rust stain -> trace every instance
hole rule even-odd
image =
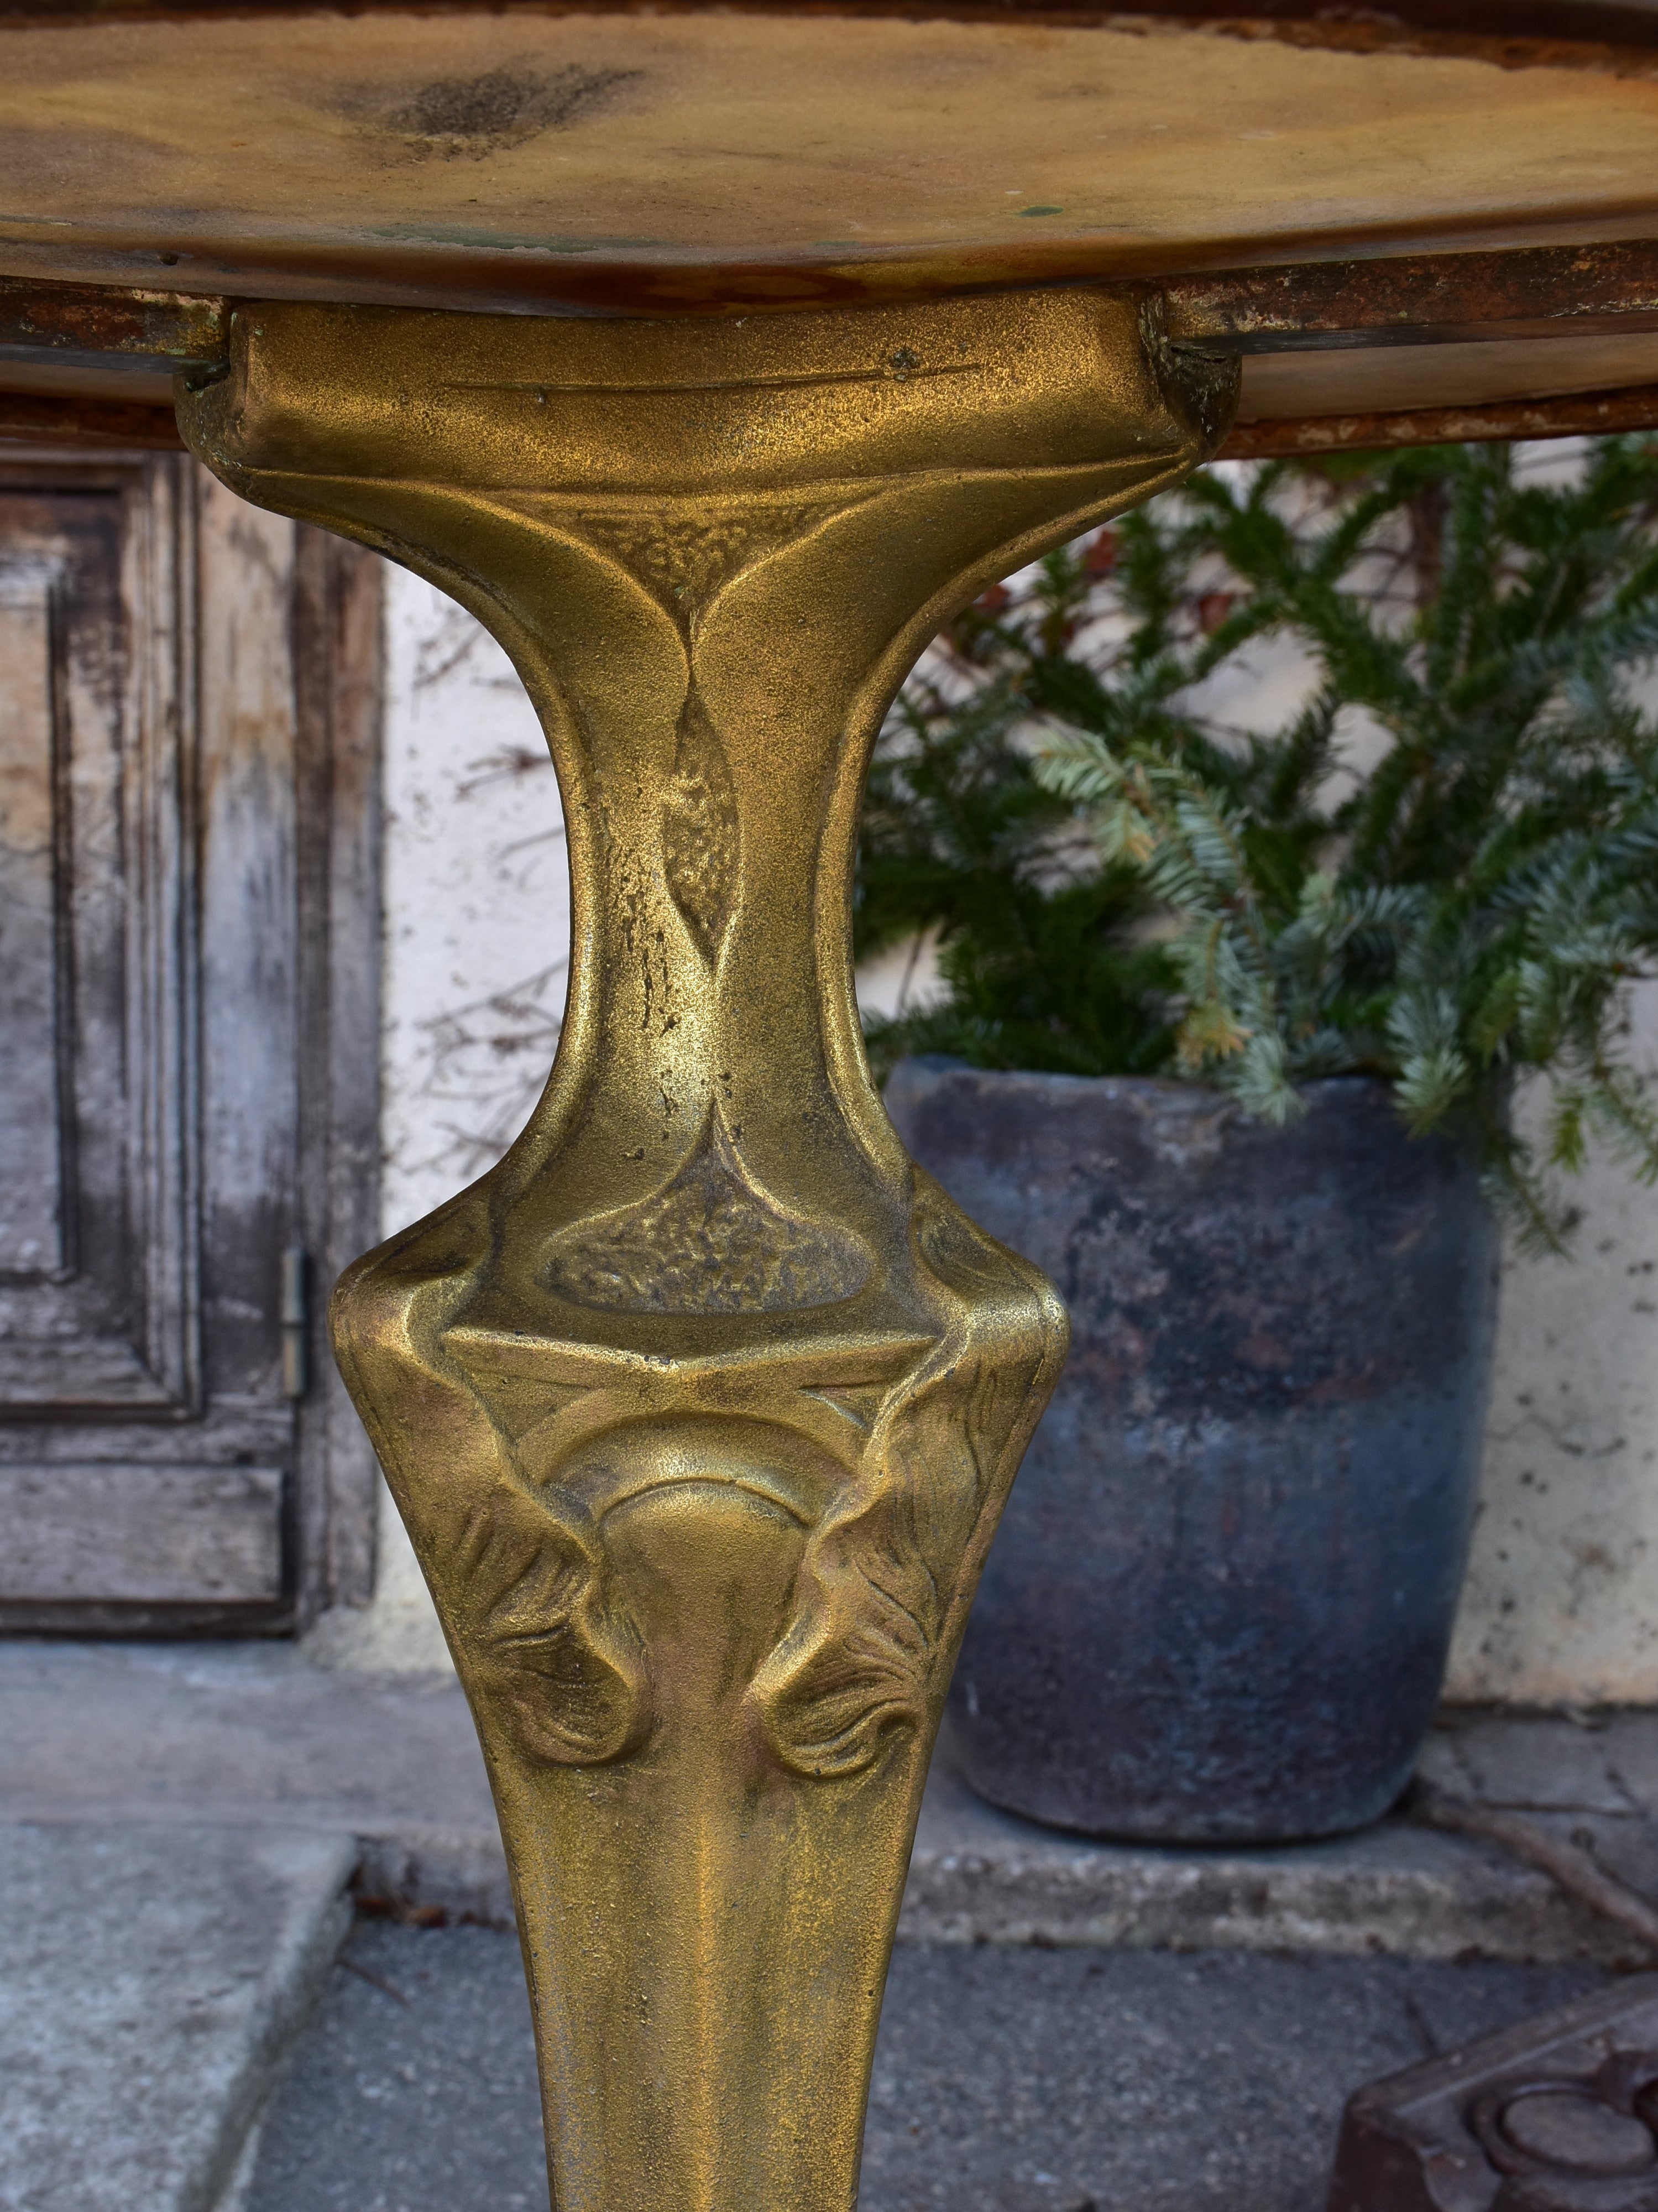
[[[92,354],[148,356],[161,360],[213,360],[224,354],[224,302],[216,297],[127,288],[103,288],[0,276],[0,346],[25,345]]]
[[[54,397],[0,391],[0,441],[82,447],[183,451],[172,408],[76,397]]]
[[[1133,284],[1104,283],[1107,291],[1159,286],[1165,297],[1165,328],[1171,340],[1248,352],[1491,337],[1557,336],[1566,331],[1658,329],[1658,239],[1626,242],[1295,261],[1199,274],[1148,270]],[[655,317],[801,309],[938,292],[1002,289],[971,251],[926,270],[834,264],[603,267],[563,273],[556,302],[523,297],[513,304],[529,313],[577,301],[594,311]],[[0,345],[209,362],[224,357],[229,302],[220,296],[0,276]],[[320,246],[305,256],[305,295],[320,299],[339,290],[356,258]],[[407,247],[395,256],[407,281],[417,281],[429,256]],[[300,290],[285,271],[265,271],[270,297]],[[1048,277],[1075,280],[1062,252]],[[363,298],[389,287],[382,281],[355,287]],[[483,295],[467,304],[484,312],[495,303]]]
[[[1537,401],[1503,401],[1487,404],[1254,422],[1235,428],[1217,458],[1255,459],[1467,442],[1611,434],[1658,428],[1658,384],[1607,392],[1572,394]]]
[[[1339,343],[1363,335],[1369,343],[1418,343],[1430,335],[1444,342],[1489,334],[1552,336],[1602,322],[1624,330],[1658,322],[1658,241],[1637,241],[1303,262],[1175,278],[1165,286],[1167,332],[1172,340],[1218,343],[1242,352]]]

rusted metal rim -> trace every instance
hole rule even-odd
[[[1658,240],[1491,252],[1477,251],[1244,268],[1127,288],[1163,295],[1166,331],[1174,343],[1245,355],[1658,331]],[[155,290],[124,290],[0,276],[0,357],[40,369],[38,390],[0,393],[0,435],[49,441],[176,447],[169,408],[155,403],[52,392],[57,372],[91,367],[209,369],[225,356],[232,302],[220,297]],[[1569,395],[1382,412],[1333,414],[1241,424],[1224,450],[1236,457],[1504,438],[1540,438],[1658,428],[1658,386],[1641,385]]]
[[[1236,9],[1216,5],[1214,0],[1169,0],[1151,8],[1067,6],[1048,0],[323,0],[321,6],[295,0],[0,0],[0,21],[60,23],[322,14],[491,15],[690,14],[702,12],[978,21],[1009,21],[1079,26],[1170,21],[1344,51],[1411,51],[1474,56],[1506,66],[1616,66],[1620,54],[1639,57],[1658,52],[1658,11],[1649,0],[1391,0],[1385,9],[1330,7],[1325,0],[1249,0]]]
[[[1169,338],[1230,352],[1254,353],[1658,329],[1658,239],[1617,242],[1298,262],[1143,279],[1126,289],[1162,291]],[[39,348],[56,356],[136,355],[168,362],[210,362],[224,356],[228,301],[222,297],[156,289],[122,289],[0,276],[0,350]]]
[[[1254,459],[1481,441],[1546,440],[1576,435],[1603,435],[1658,428],[1658,384],[1612,392],[1570,394],[1542,400],[1254,422],[1236,427],[1217,458]]]

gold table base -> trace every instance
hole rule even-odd
[[[852,2204],[880,1997],[928,1758],[965,1614],[1006,1490],[1064,1357],[1064,1310],[1038,1273],[979,1231],[903,1153],[868,1077],[853,994],[848,927],[856,816],[871,745],[898,684],[941,623],[1000,574],[1180,477],[1219,441],[1236,372],[1163,343],[1152,306],[1078,289],[738,320],[596,322],[281,304],[239,312],[229,374],[179,390],[180,424],[203,460],[247,499],[375,545],[468,605],[510,653],[542,717],[561,779],[571,856],[574,945],[568,1012],[550,1082],[525,1134],[491,1174],[349,1272],[335,1299],[336,1347],[422,1561],[481,1734],[511,1869],[536,2021],[555,2200],[562,2212],[844,2212]]]

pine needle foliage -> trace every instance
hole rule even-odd
[[[1592,1133],[1609,1140],[1644,1180],[1658,1179],[1658,1115],[1629,1048],[1629,989],[1658,958],[1658,727],[1641,694],[1658,658],[1658,449],[1631,437],[1595,441],[1577,470],[1539,477],[1503,444],[1210,470],[975,611],[948,647],[973,684],[908,700],[882,745],[863,885],[880,927],[939,928],[950,999],[931,1014],[942,1048],[975,1060],[974,1021],[987,1022],[996,1064],[1152,1070],[1219,1086],[1267,1121],[1295,1121],[1307,1080],[1350,1072],[1386,1079],[1412,1130],[1462,1130],[1483,1147],[1492,1192],[1533,1243],[1558,1246],[1571,1220],[1558,1176],[1582,1165]],[[1061,945],[962,887],[960,918],[928,896],[913,864],[922,848],[963,861],[939,827],[953,821],[966,769],[974,823],[999,825],[987,848],[1039,912],[1094,884],[1098,968],[1075,970],[1076,994],[1050,973]],[[1216,703],[1247,698],[1248,671],[1285,644],[1300,654],[1309,681],[1277,726],[1242,726]],[[1023,991],[1042,1036],[1092,1038],[1094,1058],[1029,1057]],[[1541,1145],[1517,1134],[1510,1106],[1527,1082],[1547,1094]],[[1054,866],[1078,819],[1092,831],[1098,872]],[[935,787],[899,764],[924,736]],[[1088,990],[1105,1008],[1089,1029]]]
[[[1018,741],[1023,713],[1017,686],[993,678],[977,660],[971,623],[963,627],[943,666],[908,685],[877,750],[864,805],[854,913],[856,951],[860,961],[894,945],[933,938],[945,996],[890,1021],[872,1017],[865,1026],[872,1063],[882,1078],[904,1053],[945,1053],[981,1066],[1090,1075],[1153,1071],[1167,1060],[1174,1040],[1167,1013],[1178,978],[1160,948],[1135,941],[1133,927],[1150,905],[1134,870],[1101,865],[1072,804],[1037,782],[1029,748]]]

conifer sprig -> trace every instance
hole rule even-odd
[[[1219,1085],[1264,1119],[1292,1121],[1308,1079],[1354,1071],[1387,1079],[1412,1128],[1464,1127],[1482,1144],[1493,1190],[1534,1242],[1558,1243],[1570,1218],[1558,1182],[1598,1133],[1647,1177],[1658,1179],[1658,1112],[1629,1053],[1629,988],[1658,961],[1658,728],[1640,690],[1658,660],[1658,453],[1634,437],[1595,442],[1574,475],[1540,482],[1502,445],[1213,470],[980,603],[907,696],[878,752],[861,857],[859,921],[864,946],[915,928],[938,933],[946,999],[881,1032],[880,1050],[949,1049],[987,1064],[1163,1073]],[[1309,686],[1278,728],[1240,729],[1213,705],[1264,648],[1288,642],[1305,658]],[[1533,1148],[1515,1135],[1509,1109],[1517,1083],[1547,1087],[1546,1139]],[[1092,831],[1095,860],[1078,853],[1077,823]]]

